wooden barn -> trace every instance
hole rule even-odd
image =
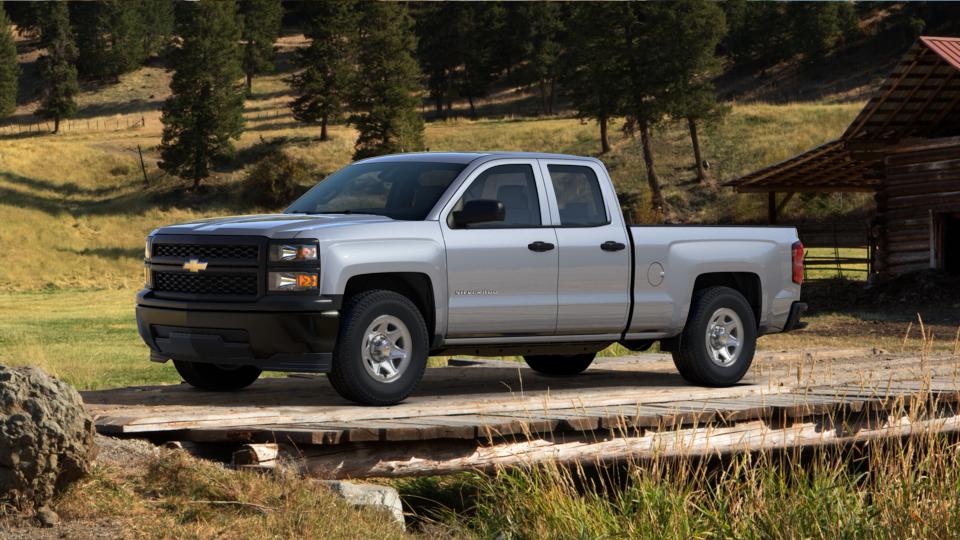
[[[841,137],[790,159],[744,176],[728,183],[739,192],[764,192],[768,194],[768,211],[770,223],[777,222],[777,215],[796,192],[827,192],[866,191],[875,193],[876,216],[869,225],[872,271],[885,277],[930,268],[960,274],[960,38],[920,37]]]

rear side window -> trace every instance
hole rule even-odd
[[[609,221],[605,208],[598,178],[593,169],[589,167],[568,165],[547,165],[556,197],[562,227],[586,227],[606,225]]]
[[[474,224],[468,228],[513,228],[538,227],[542,225],[538,195],[532,166],[523,164],[493,166],[479,175],[472,183],[453,209],[454,212],[462,209],[465,202],[478,199],[490,199],[502,201],[505,211],[505,221]]]

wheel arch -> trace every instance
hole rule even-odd
[[[436,304],[432,280],[427,274],[418,272],[385,272],[354,275],[346,283],[344,291],[344,299],[369,290],[388,290],[404,296],[411,300],[420,312],[426,324],[429,336],[434,340],[437,332]]]
[[[712,272],[698,275],[695,280],[691,297],[701,291],[713,287],[721,286],[730,288],[740,293],[747,301],[753,312],[758,329],[761,323],[763,303],[762,283],[758,274],[750,272]]]

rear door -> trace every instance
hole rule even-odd
[[[551,208],[551,221],[556,231],[559,253],[557,334],[619,334],[626,327],[630,300],[630,245],[620,208],[606,173],[599,164],[587,161],[561,160],[539,160]]]
[[[531,158],[492,161],[475,170],[440,215],[447,257],[449,307],[447,337],[452,338],[546,335],[553,334],[556,326],[558,261],[557,236],[549,223],[550,219],[543,181],[537,161]],[[465,201],[474,199],[498,199],[505,205],[506,217],[505,221],[475,224],[465,228],[454,228],[449,213],[459,210]]]

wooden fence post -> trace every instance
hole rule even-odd
[[[142,151],[140,144],[137,145],[140,162],[142,172],[144,180],[144,185],[149,187],[149,182],[146,170],[143,156]]]

